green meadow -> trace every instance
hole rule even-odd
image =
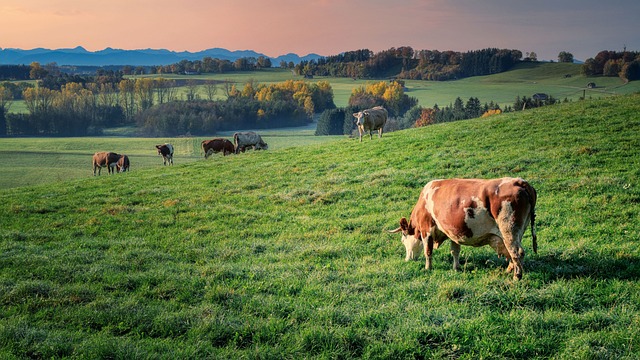
[[[536,93],[546,93],[561,101],[576,101],[582,97],[595,98],[640,92],[640,81],[625,83],[618,77],[587,77],[580,74],[581,65],[568,63],[520,63],[509,71],[493,75],[473,77],[452,81],[429,81],[405,80],[406,94],[418,99],[420,105],[424,107],[432,107],[436,104],[441,107],[452,104],[458,96],[466,102],[470,97],[476,97],[484,104],[492,101],[503,107],[512,106],[517,96],[531,96]],[[294,75],[288,70],[275,68],[252,72],[236,72],[224,74],[180,75],[166,75],[167,78],[178,80],[190,79],[201,80],[230,81],[241,88],[249,81],[268,84],[293,80],[303,80],[301,76]],[[303,79],[308,82],[329,81],[334,92],[334,101],[337,107],[346,107],[353,89],[378,80],[372,80],[315,76],[314,79]],[[589,89],[585,86],[590,82],[596,83],[596,88]],[[223,90],[219,88],[217,97],[224,98]],[[206,98],[204,90],[200,89],[201,97]],[[156,77],[159,75],[145,75],[145,77]]]
[[[29,171],[29,178],[51,177],[55,166],[73,171],[82,162],[79,178],[0,189],[0,358],[7,359],[346,359],[350,358],[403,359],[449,358],[462,359],[635,359],[640,357],[640,184],[640,94],[577,101],[537,109],[390,133],[379,139],[362,141],[340,137],[309,143],[310,135],[290,146],[286,134],[271,133],[269,150],[204,160],[198,153],[199,139],[2,139],[5,163],[18,148],[25,163],[42,167]],[[538,190],[537,218],[538,254],[532,253],[530,230],[524,232],[525,268],[523,280],[514,283],[504,261],[489,248],[461,248],[462,270],[453,272],[447,245],[434,251],[434,269],[424,271],[424,257],[406,263],[399,237],[384,232],[397,226],[400,217],[409,215],[423,185],[434,178],[521,176]],[[90,153],[106,148],[131,153],[132,172],[110,176],[90,177]],[[164,168],[152,145],[167,140],[177,144],[176,166]],[[52,159],[42,152],[43,143],[55,147]],[[6,178],[8,169],[3,163],[0,176]]]

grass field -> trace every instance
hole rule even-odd
[[[393,359],[455,358],[460,359],[546,358],[563,359],[634,359],[640,357],[640,219],[637,206],[640,202],[640,95],[612,97],[397,132],[363,143],[350,139],[334,139],[328,144],[309,144],[204,160],[178,160],[174,167],[135,168],[129,173],[0,190],[0,358],[139,359],[202,359],[362,358]],[[434,251],[434,269],[426,273],[422,255],[419,262],[403,262],[404,250],[398,238],[384,232],[410,213],[422,186],[433,178],[521,176],[538,189],[537,224],[539,254],[532,254],[529,230],[524,234],[525,270],[523,281],[515,282],[504,271],[507,265],[488,248],[462,248],[462,271],[453,272],[447,247]],[[134,154],[149,151],[142,139],[115,139]],[[17,139],[26,151],[38,150],[32,139]],[[89,146],[76,151],[91,153]]]
[[[0,189],[34,185],[89,177],[93,177],[92,166],[92,155],[99,151],[111,151],[128,155],[131,162],[131,172],[162,167],[162,159],[157,153],[154,145],[169,142],[174,145],[175,157],[175,164],[188,163],[203,159],[204,154],[201,148],[201,141],[206,138],[146,138],[124,137],[79,137],[73,138],[9,138],[0,140],[0,152],[6,159],[0,163]],[[298,129],[260,130],[261,134],[272,150],[276,150],[308,144],[320,144],[344,138],[340,136],[326,136],[320,137],[312,136],[315,129],[296,128]],[[215,137],[224,137],[233,141],[232,134],[224,132]],[[217,154],[207,161],[215,162],[223,155]],[[119,129],[119,134],[125,130]]]

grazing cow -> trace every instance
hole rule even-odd
[[[172,145],[168,143],[166,143],[162,145],[155,145],[156,148],[159,156],[160,154],[163,158],[163,165],[173,165],[173,157],[174,149]]]
[[[93,166],[93,175],[96,176],[96,171],[97,169],[100,176],[102,167],[107,167],[109,175],[113,172],[119,159],[120,159],[120,155],[112,152],[96,152],[93,156],[92,162]]]
[[[379,138],[381,138],[383,132],[383,128],[386,122],[388,117],[388,113],[386,109],[380,106],[378,106],[373,108],[364,110],[353,114],[356,119],[356,124],[358,128],[360,138],[360,142],[362,142],[362,135],[368,131],[370,135],[370,139],[372,139],[372,131],[378,130]]]
[[[249,132],[238,132],[234,133],[234,143],[235,153],[237,154],[247,148],[252,147],[256,150],[268,150],[268,144],[263,141],[260,135],[254,132]]]
[[[116,164],[116,167],[118,172],[124,172],[129,171],[130,167],[130,164],[129,159],[127,155],[121,155]]]
[[[205,154],[204,157],[207,158],[214,153],[222,152],[224,157],[225,156],[234,152],[234,146],[229,140],[221,138],[214,138],[216,139],[206,140],[202,141],[202,148]]]
[[[427,270],[431,268],[432,254],[433,248],[437,248],[447,239],[451,240],[451,253],[453,257],[453,268],[457,270],[460,266],[459,261],[460,245],[479,246],[490,245],[499,256],[503,255],[510,262],[507,271],[513,270],[513,277],[517,280],[521,278],[523,273],[522,260],[524,256],[521,240],[526,227],[530,222],[533,242],[533,250],[537,253],[537,242],[534,226],[537,195],[535,189],[523,179],[515,178],[503,178],[490,180],[470,179],[434,180],[425,185],[413,210],[409,221],[403,217],[400,221],[400,227],[389,232],[402,232],[402,241],[406,250],[405,262],[416,257],[421,244],[424,248]]]

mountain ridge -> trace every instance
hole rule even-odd
[[[222,48],[211,48],[195,52],[183,51],[176,51],[165,49],[139,49],[129,50],[108,47],[102,50],[90,51],[81,46],[73,48],[48,49],[44,48],[25,49],[11,48],[0,48],[0,65],[12,65],[23,64],[27,65],[33,62],[38,62],[42,64],[55,63],[59,65],[88,66],[128,65],[137,66],[153,66],[174,64],[184,60],[194,61],[209,57],[225,60],[234,61],[239,58],[258,57],[263,56],[269,58],[274,66],[278,66],[281,61],[297,63],[304,61],[315,60],[323,56],[313,53],[302,56],[292,53],[281,55],[277,57],[270,57],[252,50],[229,50]]]

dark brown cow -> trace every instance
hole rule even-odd
[[[168,143],[166,143],[162,145],[155,145],[156,148],[159,156],[160,154],[163,158],[163,165],[173,165],[173,157],[174,149],[172,145]]]
[[[130,163],[129,159],[127,155],[121,155],[119,159],[116,164],[117,171],[120,172],[124,172],[129,171],[130,167]]]
[[[224,156],[235,152],[234,145],[229,140],[221,138],[214,138],[216,139],[206,140],[202,141],[202,148],[205,154],[204,157],[207,158],[214,153],[222,152]]]
[[[437,248],[447,239],[451,239],[451,253],[453,257],[453,268],[458,270],[460,245],[479,246],[489,245],[497,252],[498,256],[505,256],[509,261],[508,271],[513,270],[513,279],[521,279],[523,272],[522,260],[524,256],[521,240],[526,227],[530,222],[533,241],[533,250],[537,253],[537,241],[534,227],[537,196],[535,189],[523,179],[515,178],[503,178],[490,180],[470,179],[431,180],[423,189],[418,201],[414,207],[409,221],[403,217],[400,221],[400,227],[390,232],[402,232],[402,241],[406,250],[405,261],[414,258],[422,244],[424,248],[427,270],[431,268],[432,252],[433,248]]]
[[[93,162],[92,160],[93,168],[93,175],[96,176],[96,171],[97,169],[100,176],[102,167],[108,167],[108,173],[111,174],[115,169],[117,163],[121,156],[112,152],[96,152],[93,156]]]

